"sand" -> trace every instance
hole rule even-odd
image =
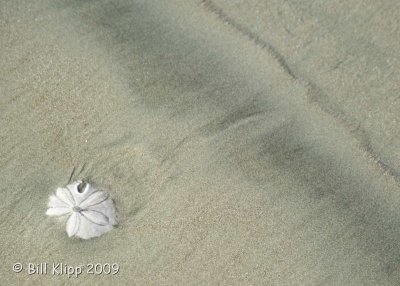
[[[399,55],[400,7],[397,1],[262,1],[152,1],[78,1],[23,0],[0,2],[0,191],[0,285],[380,285],[397,285],[400,280],[400,146]],[[88,241],[67,237],[64,224],[45,216],[48,197],[57,187],[66,185],[72,173],[72,180],[85,178],[111,194],[118,209],[120,226],[103,236]],[[114,275],[87,273],[90,263],[117,263],[120,271]],[[52,272],[52,265],[60,263],[73,267],[83,266],[78,278]],[[48,274],[28,274],[29,264],[48,264]],[[13,263],[22,263],[23,269],[20,273],[13,272]]]

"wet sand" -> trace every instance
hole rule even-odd
[[[0,1],[0,188],[2,196],[0,203],[0,284],[11,285],[288,285],[396,285],[400,279],[400,167],[399,26],[397,1],[387,1],[383,4],[363,1],[322,1],[319,5],[304,1],[289,2],[267,1],[56,1]],[[86,241],[67,237],[64,225],[45,215],[48,196],[59,186],[66,185],[72,173],[72,180],[86,178],[112,195],[118,209],[120,226],[102,237]],[[48,274],[27,274],[27,265],[45,263],[86,267],[78,278]],[[117,263],[121,269],[114,275],[85,274],[88,263]],[[11,266],[20,261],[24,267],[22,273],[14,273]]]

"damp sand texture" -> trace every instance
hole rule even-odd
[[[400,4],[396,0],[380,1],[229,1],[225,0],[183,1],[149,1],[123,0],[109,1],[22,0],[0,2],[0,261],[0,285],[394,285],[400,281],[400,102],[399,98],[400,66]],[[49,194],[70,181],[85,178],[110,194],[118,210],[119,227],[100,237],[89,240],[70,239],[65,232],[65,225],[45,215]],[[60,275],[27,275],[27,263],[47,263],[86,267],[88,263],[117,263],[120,269],[116,275],[90,275],[84,272],[77,278]],[[14,273],[11,266],[19,261],[25,268],[19,273]]]

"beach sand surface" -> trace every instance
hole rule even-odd
[[[121,0],[111,1],[20,0],[0,2],[0,259],[0,285],[398,285],[400,278],[400,108],[399,91],[400,59],[400,6],[396,0],[380,1],[237,1],[217,0],[189,1]],[[118,227],[101,237],[88,240],[67,237],[64,224],[45,215],[48,198],[58,187],[83,178],[108,192],[115,201],[119,217]],[[118,274],[87,274],[88,264],[119,264]],[[52,272],[52,264],[84,267],[78,278]],[[48,263],[48,274],[28,274],[29,264]],[[19,262],[25,268],[19,273],[13,272],[13,264]]]

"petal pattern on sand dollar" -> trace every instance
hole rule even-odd
[[[80,206],[83,208],[86,208],[91,207],[95,205],[97,205],[108,199],[108,195],[103,192],[97,191],[93,193],[87,198],[83,201],[82,201]]]
[[[71,209],[70,207],[64,207],[60,206],[62,207],[51,207],[47,209],[46,215],[53,216],[60,216],[65,215],[69,213],[70,213]]]
[[[76,212],[74,212],[70,217],[67,222],[66,230],[69,237],[76,235],[79,229],[80,221],[80,214]]]
[[[62,201],[70,206],[73,206],[74,204],[74,200],[69,190],[70,189],[64,188],[58,188],[56,191],[56,196]]]
[[[51,195],[49,199],[48,206],[47,215],[52,216],[58,216],[69,215],[66,227],[66,231],[69,237],[76,236],[85,239],[99,236],[111,230],[117,224],[116,213],[113,201],[109,197],[107,193],[98,190],[88,183],[80,181],[76,181],[68,185],[64,188],[58,188],[55,194]]]
[[[108,225],[109,223],[109,218],[101,212],[93,210],[85,210],[87,211],[82,211],[82,215],[84,216],[90,221],[96,224],[101,225]]]

